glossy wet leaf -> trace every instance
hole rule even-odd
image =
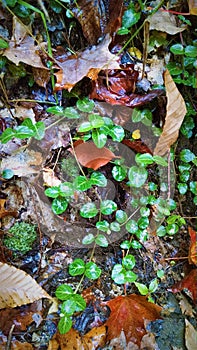
[[[183,149],[180,153],[180,159],[184,162],[188,163],[193,161],[195,158],[195,154],[188,149]]]
[[[128,217],[126,212],[122,210],[117,210],[116,213],[116,219],[120,224],[125,223]]]
[[[106,135],[99,130],[97,129],[96,129],[92,131],[92,139],[97,147],[100,149],[104,147],[107,141],[107,135]]]
[[[120,224],[116,221],[112,222],[110,224],[110,230],[116,232],[120,232],[121,228]]]
[[[72,325],[72,321],[70,316],[68,315],[63,315],[65,316],[61,317],[58,323],[58,329],[60,333],[60,334],[64,334],[68,332],[71,329]]]
[[[103,202],[102,200],[100,207],[101,213],[105,215],[109,215],[117,209],[117,205],[114,201],[110,200],[104,200]]]
[[[139,291],[141,295],[146,295],[150,292],[149,291],[148,287],[144,284],[136,282],[134,282],[135,285]]]
[[[90,233],[90,234],[87,235],[83,238],[82,243],[82,244],[87,245],[92,243],[96,240],[95,239],[94,235]]]
[[[83,311],[86,307],[86,302],[82,296],[78,294],[73,294],[73,296],[72,297],[75,302],[75,311],[78,312]]]
[[[121,181],[125,179],[127,175],[127,171],[126,167],[120,166],[119,165],[115,165],[112,170],[112,174],[114,179],[117,181]]]
[[[146,182],[148,175],[148,173],[146,169],[142,167],[132,166],[129,170],[128,175],[129,179],[129,183],[131,187],[135,187],[138,188],[142,187],[145,182]]]
[[[59,215],[63,213],[67,208],[68,206],[68,202],[65,198],[59,197],[58,197],[54,199],[52,203],[52,210],[55,214]]]
[[[145,166],[149,164],[152,164],[154,161],[153,156],[149,153],[146,153],[142,154],[137,154],[135,157],[136,164],[137,162],[140,165]]]
[[[58,286],[55,292],[55,296],[59,299],[61,300],[65,300],[69,299],[72,294],[73,294],[73,290],[72,289],[69,285],[65,284],[60,284],[62,285]]]
[[[105,220],[101,221],[97,221],[96,226],[97,229],[104,232],[108,232],[109,228],[109,222]]]
[[[91,175],[90,179],[92,184],[95,185],[100,186],[98,187],[103,187],[107,186],[107,178],[104,176],[105,175],[99,172],[93,172]]]
[[[61,308],[61,313],[68,315],[68,316],[73,314],[74,313],[76,309],[76,305],[75,301],[72,297],[62,303]]]
[[[122,266],[126,269],[128,270],[133,269],[134,265],[135,267],[136,260],[135,262],[135,257],[133,255],[129,254],[123,258],[122,262]]]
[[[81,259],[77,258],[79,259],[75,259],[69,266],[69,274],[72,276],[82,275],[84,273],[85,269],[85,262]]]
[[[96,244],[102,247],[108,247],[108,241],[104,235],[100,234],[95,238],[95,240]]]
[[[189,255],[188,259],[190,264],[192,264],[192,263],[196,265],[197,265],[197,244],[196,246],[197,238],[197,234],[196,230],[195,230],[190,226],[189,225],[188,230],[190,238]]]
[[[136,221],[132,219],[130,219],[126,224],[126,228],[129,233],[136,233],[138,229],[138,225]]]
[[[98,209],[97,209],[95,204],[92,202],[90,202],[85,204],[81,207],[80,211],[80,215],[85,218],[91,218],[96,216],[98,212]]]
[[[90,179],[89,179],[84,176],[80,175],[76,177],[74,181],[74,186],[76,186],[76,189],[81,191],[85,191],[92,187],[92,183]]]
[[[85,276],[89,278],[90,279],[94,279],[92,280],[99,278],[101,274],[102,271],[101,270],[96,264],[92,262],[88,262],[87,264],[86,262],[85,272]]]

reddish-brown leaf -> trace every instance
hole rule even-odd
[[[107,340],[119,337],[122,330],[124,331],[126,338],[127,342],[131,341],[139,345],[143,336],[146,332],[144,322],[146,320],[152,321],[161,318],[160,313],[162,308],[155,304],[151,303],[147,301],[146,297],[133,294],[127,296],[120,296],[106,303],[109,307],[111,311],[110,316],[105,325],[108,327]]]
[[[137,153],[142,153],[140,154],[149,153],[152,155],[153,154],[149,147],[142,141],[140,140],[133,140],[125,139],[121,142],[126,145]]]
[[[85,142],[80,144],[75,147],[75,151],[77,158],[81,165],[88,168],[92,168],[92,169],[96,170],[100,167],[105,165],[109,162],[114,158],[119,158],[119,157],[115,155],[115,154],[105,147],[101,148],[97,148],[95,144],[92,142]]]
[[[196,231],[192,229],[189,225],[188,230],[190,236],[190,240],[189,255],[188,259],[190,264],[194,264],[197,265],[197,235]]]
[[[195,304],[197,301],[197,287],[196,289],[197,283],[197,269],[192,269],[189,274],[185,276],[182,280],[175,284],[170,288],[168,290],[174,293],[176,293],[182,291],[183,289],[187,289],[191,292],[192,298]]]

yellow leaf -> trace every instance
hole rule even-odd
[[[141,138],[140,130],[138,129],[136,129],[132,134],[132,138],[136,140]]]

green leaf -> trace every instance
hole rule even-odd
[[[166,228],[162,225],[160,226],[159,227],[156,232],[158,237],[164,237],[166,234]]]
[[[163,166],[168,166],[168,164],[166,160],[162,157],[157,155],[153,156],[153,159],[156,164]]]
[[[54,107],[50,107],[46,109],[47,112],[52,114],[62,116],[64,111],[63,107],[59,106],[52,106]]]
[[[58,329],[60,333],[60,334],[64,334],[68,332],[71,329],[72,325],[72,320],[70,316],[64,315],[66,316],[61,317],[59,322],[58,323]]]
[[[131,247],[131,242],[127,240],[123,241],[120,245],[121,249],[130,249]]]
[[[187,46],[186,46],[185,50],[185,54],[186,56],[194,58],[197,57],[197,47],[195,46],[189,45]]]
[[[104,125],[104,121],[102,117],[100,115],[94,114],[90,114],[88,118],[90,123],[91,123],[93,129],[94,128],[99,128],[103,126]]]
[[[57,186],[52,186],[54,187],[47,188],[44,193],[45,193],[45,195],[51,198],[57,198],[59,195],[59,187]]]
[[[134,249],[138,249],[142,248],[142,244],[136,240],[133,240],[131,243],[131,247]]]
[[[141,14],[140,12],[136,12],[134,6],[131,7],[133,8],[130,8],[124,12],[122,19],[122,27],[126,28],[130,28],[139,21]]]
[[[166,231],[168,235],[173,235],[177,233],[179,229],[179,226],[176,224],[168,224],[166,227]]]
[[[61,308],[61,314],[62,314],[71,315],[69,316],[73,315],[74,311],[75,313],[76,308],[76,304],[73,298],[71,296],[70,298],[62,303]]]
[[[85,270],[85,276],[89,278],[89,279],[93,279],[94,280],[100,277],[102,271],[101,270],[96,264],[92,262],[88,262],[86,265]]]
[[[57,197],[59,198],[55,198],[52,203],[52,211],[56,214],[58,215],[63,213],[67,208],[68,204],[68,202],[65,198]]]
[[[127,270],[123,271],[123,272],[125,280],[125,283],[132,283],[137,279],[137,275],[132,271]]]
[[[69,285],[63,284],[59,286],[58,286],[55,292],[55,296],[60,300],[65,300],[69,299],[72,294],[74,293],[72,289]]]
[[[183,149],[180,153],[180,159],[184,162],[188,163],[194,160],[195,156],[195,154],[188,149]]]
[[[136,260],[135,262],[135,257],[133,255],[129,254],[128,255],[124,257],[122,261],[122,265],[126,270],[130,270],[133,269],[134,265],[135,267]]]
[[[34,132],[34,138],[38,140],[44,139],[43,138],[45,134],[45,125],[42,121],[38,121],[40,122],[36,122],[33,126]]]
[[[116,220],[121,224],[125,223],[128,217],[126,212],[122,210],[117,210],[116,213]]]
[[[86,307],[86,302],[81,295],[75,294],[74,293],[72,297],[75,302],[75,311],[78,312],[83,311]]]
[[[115,283],[120,284],[124,284],[125,282],[124,270],[121,264],[118,264],[114,265],[114,266],[112,270],[112,274],[111,276]]]
[[[128,175],[129,179],[129,183],[131,187],[135,187],[138,188],[142,186],[145,182],[148,176],[148,173],[146,169],[142,167],[132,166],[129,170]]]
[[[150,213],[150,209],[146,207],[141,207],[140,209],[140,213],[142,217],[149,217]]]
[[[105,145],[107,140],[107,136],[99,130],[98,129],[94,129],[92,132],[92,139],[95,144],[97,147],[98,148],[103,148]]]
[[[64,116],[69,119],[79,119],[80,117],[79,113],[77,111],[74,107],[66,107],[63,111],[63,116]]]
[[[146,295],[149,293],[149,289],[145,286],[147,285],[141,284],[143,283],[134,282],[135,285],[139,291],[141,295]]]
[[[197,181],[190,181],[189,186],[191,192],[195,195],[197,195]]]
[[[34,130],[33,130],[28,127],[24,125],[19,125],[21,126],[17,126],[15,130],[16,134],[15,132],[15,137],[19,138],[20,139],[30,138],[34,136],[35,134]]]
[[[133,111],[132,116],[132,120],[134,123],[142,121],[142,120],[144,117],[144,115],[143,115],[141,110],[137,108],[134,108]]]
[[[149,292],[152,293],[153,293],[157,290],[158,286],[158,282],[157,278],[156,278],[152,280],[149,285]]]
[[[96,244],[102,247],[108,247],[108,242],[107,238],[103,235],[102,234],[98,234],[98,235],[95,240]]]
[[[107,185],[107,179],[102,173],[98,172],[93,172],[91,175],[90,180],[92,184],[92,185],[96,185],[100,187],[106,187]]]
[[[97,229],[103,232],[107,232],[108,234],[109,228],[109,223],[105,220],[101,221],[97,221],[96,226]]]
[[[144,229],[148,227],[149,225],[149,218],[147,217],[142,217],[137,221],[139,222],[137,222],[140,229]]]
[[[0,49],[5,49],[9,47],[9,46],[8,42],[1,38],[0,39]]]
[[[140,165],[145,166],[149,164],[152,164],[154,162],[153,157],[151,154],[147,153],[142,154],[138,153],[137,155],[136,153],[135,159],[136,163],[138,163]]]
[[[81,207],[80,211],[80,215],[85,218],[90,218],[95,217],[98,213],[98,209],[97,209],[95,204],[92,202],[90,202],[85,204]]]
[[[126,167],[120,166],[119,165],[115,165],[112,170],[112,174],[114,179],[117,181],[121,181],[125,179],[127,175],[127,171]]]
[[[1,176],[5,179],[7,180],[12,178],[14,175],[14,174],[13,170],[9,169],[4,169],[2,172]]]
[[[176,55],[184,55],[185,51],[185,50],[182,44],[175,44],[171,46],[170,49],[171,52]]]
[[[78,132],[82,132],[80,133],[86,132],[92,130],[92,126],[90,122],[88,121],[84,121],[86,122],[82,122],[78,129]]]
[[[8,128],[4,130],[0,137],[0,140],[2,144],[5,144],[11,140],[12,140],[12,138],[16,137],[16,133],[15,130],[12,129],[12,128]]]
[[[87,179],[85,176],[79,175],[81,176],[77,176],[74,181],[73,187],[80,191],[85,191],[91,188],[92,187],[92,183],[91,180]]]
[[[177,186],[179,193],[183,195],[187,192],[188,188],[188,185],[185,183],[178,183]]]
[[[179,176],[181,182],[187,182],[189,180],[190,176],[190,172],[187,170],[186,170],[182,172]]]
[[[74,191],[73,184],[69,182],[65,182],[61,184],[60,184],[59,188],[59,192],[60,196],[64,197],[68,197],[73,195],[74,193]]]
[[[116,232],[120,232],[120,230],[121,228],[119,223],[115,221],[113,222],[111,222],[110,225],[110,230]]]
[[[85,112],[91,112],[93,110],[94,106],[94,101],[89,99],[86,97],[82,99],[79,99],[76,104],[77,107],[80,111]]]
[[[136,233],[138,230],[138,226],[135,220],[131,219],[126,223],[126,228],[129,233]]]
[[[81,259],[77,258],[79,259],[75,259],[69,266],[69,274],[72,276],[82,275],[85,271],[85,262]]]
[[[82,244],[87,245],[92,243],[96,240],[95,239],[94,235],[90,233],[90,234],[87,235],[83,238],[82,243]]]
[[[110,200],[105,200],[101,202],[100,209],[102,214],[105,215],[109,215],[117,209],[117,205],[114,201]]]
[[[125,134],[123,127],[119,125],[117,125],[113,127],[109,132],[109,136],[111,136],[112,140],[117,142],[121,142],[124,138]]]
[[[167,64],[167,67],[171,75],[177,75],[181,74],[183,70],[180,64],[175,62],[171,62]]]

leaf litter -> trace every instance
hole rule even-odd
[[[103,69],[108,60],[115,59],[115,55],[112,55],[109,50],[110,38],[106,36],[107,39],[95,47],[87,49],[72,56],[67,57],[63,63],[56,58],[56,67],[59,71],[56,73],[57,79],[56,90],[66,89],[70,90],[85,76],[90,78],[96,86],[99,94],[94,96],[95,99],[109,102],[113,104],[119,104],[123,106],[128,105],[129,107],[142,106],[147,103],[151,102],[154,98],[159,96],[163,92],[159,91],[149,92],[141,96],[135,94],[135,89],[136,77],[131,81],[128,77],[128,72],[120,67],[119,63],[115,60],[115,66],[108,66],[105,72]],[[162,135],[155,149],[156,154],[163,154],[167,152],[169,148],[177,139],[179,130],[183,120],[181,116],[186,110],[180,94],[175,85],[171,86],[172,80],[167,71],[165,74],[165,81],[167,93],[167,113]],[[85,349],[94,349],[100,346],[105,346],[106,328],[102,327],[93,329],[84,336],[79,335],[75,330],[71,330],[72,335],[66,334],[65,339],[57,333],[49,345],[48,350],[60,348],[62,349],[69,348],[73,349],[74,343],[76,340],[76,348]],[[39,66],[40,62],[39,55],[37,55],[37,48],[32,42],[31,37],[24,31],[22,37],[22,41],[17,43],[17,54],[15,63],[24,62],[30,66],[34,66],[33,60],[39,61],[36,65]],[[157,349],[157,345],[155,341],[155,333],[149,333],[141,337],[142,333],[147,332],[144,322],[144,315],[153,320],[159,317],[159,310],[151,316],[146,309],[150,308],[149,303],[145,303],[145,310],[143,310],[143,316],[140,320],[140,327],[134,340],[142,348],[148,344],[148,336],[150,340],[149,348]],[[47,153],[51,154],[52,150],[69,144],[65,138],[65,133],[60,132],[61,138],[60,142],[54,141],[56,135],[59,130],[58,127],[52,135],[48,134],[48,139],[45,139],[40,155],[41,161],[45,158]],[[124,331],[117,329],[118,324],[115,325],[111,332],[115,331],[114,338],[110,343],[115,339],[119,340],[123,349],[129,348],[130,338],[130,329],[127,321]],[[184,288],[190,289],[194,300],[196,298],[194,289],[195,281],[195,269],[191,269],[191,278],[181,281],[180,285],[171,287],[173,292],[181,291]],[[90,160],[87,153],[85,153],[85,161],[80,163],[87,168],[90,164],[95,169],[103,165],[100,156],[95,155]],[[193,327],[186,319],[186,347],[191,350],[195,340],[191,339],[191,333],[193,333]],[[53,178],[53,173],[48,168],[43,177],[47,184],[60,180],[57,177]],[[151,29],[166,31],[163,25],[166,17],[161,15],[162,20],[161,26],[158,22],[156,25],[150,20]],[[46,206],[46,210],[41,212],[40,216],[40,220],[48,218],[50,209],[44,201],[41,203],[39,198],[39,204]],[[20,174],[20,167],[18,161],[17,166],[16,175],[21,176],[27,175],[30,170],[24,167]],[[30,52],[31,59],[27,62],[22,60],[21,49],[28,50],[25,52]],[[95,59],[98,52],[100,61],[97,63],[97,67],[92,67],[92,59],[88,63],[90,53]],[[110,88],[108,88],[103,83],[106,79],[108,69],[115,69],[111,76],[109,76]],[[169,34],[173,35],[184,30],[183,28],[179,28],[173,23]],[[175,104],[180,113],[178,115],[178,126],[175,120],[177,117],[171,109],[171,102]],[[139,143],[136,147],[135,151],[142,153],[146,151],[148,152],[143,143]],[[111,326],[114,314],[116,315],[120,310],[116,308],[111,314],[107,322],[109,327]],[[16,344],[13,338],[13,346],[17,348],[21,348],[26,345],[26,349],[32,349],[31,344]],[[190,263],[195,263],[193,258],[194,240],[192,240],[190,247]],[[119,297],[108,302],[112,309],[114,305],[118,304]],[[46,88],[48,76],[43,78],[43,83],[39,84],[36,77],[37,84]],[[74,67],[73,72],[78,65],[80,70],[75,70],[76,75],[70,78],[70,69]],[[15,32],[18,36],[23,28],[16,24]],[[38,219],[38,213],[32,214],[30,209],[30,216]],[[133,350],[140,348],[134,343],[131,344]],[[92,29],[86,29],[84,26],[83,30],[88,33],[87,38]],[[11,166],[16,159],[11,159],[7,166]],[[134,305],[135,307],[142,297],[137,296],[137,299]],[[35,161],[39,168],[42,162]],[[94,41],[98,37],[93,35],[93,39],[87,39]],[[62,234],[61,242],[65,242],[65,238]],[[17,295],[17,301],[19,306],[21,301]],[[113,159],[106,158],[106,166],[110,160]],[[129,317],[133,314],[133,307],[131,307],[131,315],[129,312]],[[58,224],[52,223],[58,230]],[[103,57],[104,50],[104,61],[101,60],[101,56]],[[40,198],[40,188],[37,192]],[[43,65],[40,69],[47,69]],[[35,189],[38,184],[33,184]],[[120,316],[123,317],[124,313],[120,313]],[[24,273],[21,270],[20,277]],[[30,280],[26,283],[30,286]],[[93,93],[97,94],[96,88]],[[85,73],[81,71],[85,68]],[[135,71],[133,75],[138,75]],[[12,42],[9,47],[12,48]],[[177,99],[180,103],[176,103]],[[71,229],[71,237],[73,232]],[[94,344],[94,336],[96,340]],[[171,94],[173,98],[171,101]],[[123,297],[126,299],[130,297]],[[133,326],[135,330],[136,325]],[[69,339],[65,340],[67,336]],[[33,292],[35,287],[33,286]],[[59,238],[57,234],[57,239]],[[173,129],[171,130],[172,125]]]

